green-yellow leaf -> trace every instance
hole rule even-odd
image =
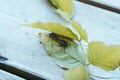
[[[120,67],[120,46],[107,46],[103,44],[105,43],[99,42],[90,42],[88,48],[89,46],[88,51],[88,59],[90,63],[101,68],[103,68],[103,69],[108,71],[116,69],[119,65]]]
[[[51,0],[51,1],[53,4],[55,6],[62,11],[65,12],[70,16],[72,15],[74,9],[73,4],[73,0]]]
[[[37,23],[34,23],[28,26],[33,26],[31,27],[42,29],[53,32],[60,35],[70,38],[74,40],[78,40],[78,38],[69,28],[58,23],[48,22],[50,23],[43,24],[39,22],[35,22]]]
[[[85,40],[86,42],[88,39],[88,37],[86,31],[81,27],[79,23],[72,21],[70,21],[71,25],[75,28],[81,37],[81,39]]]
[[[80,66],[74,69],[65,71],[64,76],[65,76],[65,80],[90,80],[90,77],[88,71],[86,70],[86,66]]]
[[[56,12],[57,13],[65,20],[68,22],[72,21],[71,20],[70,17],[67,12],[60,10],[62,9],[57,9]]]
[[[45,45],[45,47],[49,55],[52,57],[56,64],[63,68],[70,69],[72,69],[82,65],[85,64],[84,59],[83,59],[81,51],[80,52],[79,45],[78,44],[70,40],[66,39],[61,39],[67,42],[68,46],[65,48],[61,47],[60,44],[55,41],[47,34],[45,34],[41,33],[40,36],[44,45]]]

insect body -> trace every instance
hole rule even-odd
[[[68,46],[67,42],[63,40],[59,40],[58,42],[60,46],[63,46],[61,47],[66,48]]]
[[[65,48],[69,45],[68,44],[66,41],[59,38],[59,35],[58,35],[54,33],[50,33],[49,36],[50,34],[50,38],[51,38],[61,46],[61,47]]]
[[[59,39],[58,35],[55,34],[55,33],[51,33],[49,34],[52,39],[56,41],[60,40]]]

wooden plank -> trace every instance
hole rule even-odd
[[[0,70],[0,80],[26,80],[15,75],[2,70]]]
[[[26,70],[25,69],[25,68],[19,66],[19,64],[17,67],[17,64],[13,64],[13,61],[11,65],[11,63],[8,59],[7,61],[4,61],[0,62],[0,69],[1,69],[12,74],[14,74],[27,80],[32,80],[30,79],[39,80],[46,80],[45,77],[44,77],[40,75],[38,75],[33,72]]]
[[[0,5],[0,52],[1,56],[3,56],[9,59],[9,64],[13,65],[17,67],[41,77],[41,76],[48,80],[64,80],[63,71],[62,69],[57,66],[47,54],[45,50],[43,45],[38,43],[41,41],[41,40],[38,35],[39,32],[44,32],[41,30],[35,29],[21,26],[21,24],[23,24],[32,23],[37,21],[46,22],[58,22],[68,26],[71,26],[63,20],[58,15],[53,12],[54,10],[52,6],[47,2],[49,0],[11,0],[13,1],[7,0],[0,0],[0,3],[5,3]],[[109,45],[120,45],[119,40],[120,42],[120,38],[118,37],[120,33],[119,28],[120,22],[119,24],[120,19],[120,15],[98,8],[82,3],[76,1],[74,2],[75,6],[75,13],[72,19],[80,23],[87,31],[89,37],[89,41],[102,41]],[[113,76],[113,75],[114,74],[112,73],[108,73],[104,71],[101,71],[96,74],[95,75],[106,76],[106,77]],[[95,72],[101,69],[94,67],[94,69],[91,68],[91,72],[94,74],[94,72],[97,73]],[[114,79],[119,79],[119,75],[117,74],[115,75],[114,75],[116,78]],[[118,70],[114,71],[118,73]],[[21,5],[26,5],[24,6]]]
[[[101,2],[98,1],[100,0],[77,0],[83,2],[84,3],[92,5],[100,8],[114,12],[120,14],[120,9],[118,7],[114,7],[112,4],[112,6]],[[106,1],[108,4],[109,2]],[[103,1],[104,3],[104,0],[102,0]]]
[[[120,1],[118,0],[90,0],[92,1],[100,3],[106,5],[116,8],[120,10]]]
[[[73,21],[74,19],[75,21],[80,23],[87,31],[88,35],[90,41],[94,40],[95,41],[101,41],[106,43],[107,44],[116,45],[120,45],[119,40],[120,42],[120,38],[118,37],[120,33],[120,26],[119,28],[120,22],[119,23],[120,19],[120,15],[116,13],[112,12],[99,8],[95,7],[91,5],[88,5],[84,3],[77,3],[77,1],[75,7],[76,11],[75,9],[76,13],[74,15]],[[106,38],[107,36],[107,40]]]
[[[63,80],[63,72],[52,60],[47,54],[43,46],[44,45],[39,44],[40,40],[41,41],[37,33],[42,31],[31,28],[24,27],[19,25],[21,24],[25,24],[37,21],[45,22],[54,21],[60,21],[64,23],[65,23],[65,21],[61,21],[63,20],[51,10],[53,9],[49,7],[51,6],[47,3],[47,0],[37,0],[35,1],[33,0],[26,2],[28,0],[17,0],[19,1],[14,0],[11,2],[8,0],[4,0],[6,1],[1,1],[5,4],[4,5],[0,5],[0,15],[2,15],[0,19],[0,41],[0,51],[1,55],[7,57],[11,62],[11,64],[15,64],[15,65],[20,67],[25,70],[30,71],[32,72],[30,73],[34,73],[39,76],[43,75],[46,79],[51,80]],[[27,5],[25,9],[22,5],[25,4]],[[48,15],[51,14],[50,16]],[[56,18],[53,18],[54,17]],[[2,35],[3,34],[5,35]]]

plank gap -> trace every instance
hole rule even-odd
[[[23,78],[27,80],[47,80],[45,79],[44,79],[35,75],[30,73],[23,70],[18,69],[12,66],[8,65],[4,63],[0,63],[0,69],[1,69],[7,72],[11,73],[15,75]]]
[[[78,1],[88,4],[98,7],[104,9],[114,12],[120,14],[120,10],[106,5],[98,3],[99,2],[95,2],[88,0],[78,0]]]

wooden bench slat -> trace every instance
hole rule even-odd
[[[109,3],[112,1],[108,2],[110,1],[100,0],[101,1],[97,0],[77,0],[79,1],[87,4],[101,8],[107,10],[120,14],[120,7],[119,9],[120,6],[116,6],[118,7],[114,6],[115,3]],[[118,1],[117,5],[119,3]]]
[[[1,69],[12,74],[16,74],[15,75],[23,78],[27,80],[32,80],[30,79],[39,80],[50,80],[46,78],[48,77],[45,78],[45,77],[38,74],[34,72],[32,72],[26,68],[26,70],[24,66],[24,69],[22,65],[22,68],[20,65],[22,64],[15,63],[14,61],[14,63],[8,60],[6,61],[2,61],[0,64],[0,69]]]
[[[118,0],[90,0],[92,1],[100,3],[106,5],[116,8],[120,10],[120,1]]]
[[[21,26],[21,24],[37,22],[35,21],[47,22],[51,22],[49,21],[55,22],[59,22],[65,25],[70,25],[63,20],[58,15],[53,12],[54,9],[49,5],[48,0],[11,0],[13,1],[7,0],[0,0],[0,3],[4,3],[0,5],[0,51],[0,55],[4,56],[4,57],[8,58],[11,63],[12,64],[16,65],[16,68],[18,66],[24,70],[35,73],[35,74],[39,76],[43,76],[49,80],[64,80],[63,71],[62,69],[57,66],[47,54],[45,50],[43,45],[39,44],[41,40],[38,35],[39,32],[44,32],[41,30],[35,29]],[[96,41],[102,41],[106,43],[107,44],[119,44],[120,38],[118,37],[120,33],[119,23],[120,19],[120,15],[99,8],[89,5],[75,1],[75,13],[72,19],[80,23],[87,31],[89,37],[89,41],[95,40]],[[104,71],[100,73],[98,74],[102,76],[103,76],[101,73],[105,74],[104,73]],[[112,73],[109,75],[112,76]],[[108,74],[110,74],[109,73],[105,73]]]

